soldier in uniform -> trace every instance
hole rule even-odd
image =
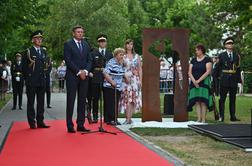
[[[46,92],[46,98],[47,108],[52,108],[50,104],[51,102],[51,85],[50,87],[51,79],[50,74],[52,70],[52,65],[51,58],[48,56],[45,63],[46,63],[46,69],[45,67],[46,72],[45,70],[46,76],[46,90],[45,88]],[[46,47],[42,47],[45,49],[46,51]]]
[[[90,95],[89,102],[93,104],[88,104],[91,105],[92,105],[93,123],[97,123],[98,121],[98,102],[100,98],[101,95],[102,85],[104,79],[103,70],[107,62],[112,58],[113,58],[113,54],[109,51],[106,49],[107,45],[107,36],[104,34],[99,34],[96,39],[97,39],[98,44],[99,48],[94,49],[91,53],[92,59],[92,69],[89,75],[91,78],[89,83],[90,85],[91,91],[89,91],[89,97]],[[91,109],[89,106],[89,113]]]
[[[41,47],[43,38],[41,29],[32,33],[31,37],[33,45],[32,47],[27,49],[24,54],[22,59],[23,71],[26,86],[27,102],[27,114],[28,122],[30,126],[31,129],[40,128],[48,128],[51,126],[46,125],[44,122],[44,105],[45,91],[46,81],[45,72],[47,69],[46,61],[47,59],[47,55],[46,50],[45,50]],[[37,101],[37,111],[35,116],[34,102],[36,97]],[[37,122],[37,127],[36,125]]]
[[[12,79],[13,97],[13,106],[12,110],[15,110],[16,108],[17,103],[17,99],[18,97],[18,101],[19,109],[22,110],[22,99],[23,89],[24,81],[23,76],[22,65],[21,61],[22,55],[19,53],[17,53],[15,62],[12,63],[11,70]]]
[[[220,79],[220,98],[219,103],[220,117],[220,121],[224,121],[225,102],[227,94],[228,92],[229,94],[229,100],[230,120],[233,121],[238,121],[240,120],[236,118],[235,112],[236,114],[235,105],[236,100],[237,86],[240,81],[241,83],[240,66],[240,57],[237,53],[233,51],[234,40],[230,37],[229,37],[224,40],[223,45],[225,46],[226,50],[226,51],[220,54],[219,57],[219,62],[216,67],[218,71]]]

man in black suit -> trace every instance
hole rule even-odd
[[[74,126],[72,119],[75,99],[76,97],[76,91],[78,95],[77,104],[77,131],[84,132],[89,130],[84,127],[85,117],[85,100],[87,95],[88,87],[88,75],[91,68],[91,65],[90,48],[87,42],[83,38],[84,34],[84,30],[82,26],[75,26],[72,30],[73,38],[67,41],[64,45],[64,59],[66,63],[67,68],[66,75],[67,100],[66,109],[66,113],[67,131],[70,133],[75,133]]]
[[[43,38],[41,29],[39,30],[34,32],[31,36],[32,42],[33,42],[33,46],[32,47],[27,49],[24,54],[22,60],[22,64],[24,77],[26,86],[27,102],[27,114],[28,122],[30,126],[31,129],[40,128],[47,128],[51,127],[47,125],[44,122],[44,105],[45,85],[46,81],[45,74],[45,70],[47,55],[46,50],[45,50],[41,47]],[[37,100],[37,107],[36,122],[35,119],[35,111],[34,106],[35,96]],[[37,122],[37,127],[36,125]]]
[[[236,114],[235,107],[237,88],[238,83],[241,82],[240,67],[240,57],[237,53],[233,51],[234,40],[230,37],[229,37],[224,40],[223,45],[225,46],[226,50],[226,51],[220,54],[219,57],[219,62],[216,66],[220,77],[220,98],[219,103],[220,117],[220,121],[224,121],[225,102],[227,94],[228,92],[229,94],[229,99],[230,105],[229,103],[230,116],[230,120],[233,121],[238,121],[240,120],[236,118],[235,112]]]
[[[92,104],[93,123],[97,123],[98,121],[98,102],[100,98],[101,95],[102,85],[104,78],[103,73],[103,69],[108,61],[112,58],[113,58],[113,54],[108,50],[106,49],[107,45],[107,36],[104,34],[99,34],[96,39],[97,39],[98,44],[99,48],[95,49],[91,52],[92,60],[92,69],[90,73],[91,80],[88,82],[92,85],[88,86],[91,88],[91,91],[89,91],[90,95],[89,100],[89,113],[91,109],[90,105],[91,106]]]
[[[21,61],[22,55],[19,53],[17,53],[15,62],[12,63],[11,70],[12,79],[13,97],[13,106],[12,110],[15,110],[16,108],[17,102],[17,98],[18,96],[18,101],[19,109],[22,110],[22,100],[23,90],[24,80],[23,76],[22,65]]]

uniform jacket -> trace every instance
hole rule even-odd
[[[25,54],[21,57],[23,57],[22,60],[24,77],[26,85],[26,86],[39,87],[44,87],[45,85],[46,75],[46,64],[47,54],[45,50],[41,47],[41,55],[39,55],[39,54],[33,46],[25,51]]]
[[[237,87],[237,83],[241,82],[240,67],[240,58],[237,53],[233,52],[233,59],[229,58],[227,51],[225,51],[219,55],[219,62],[216,67],[217,76],[220,77],[220,85],[224,87]],[[228,70],[236,71],[234,72],[236,73],[230,73],[224,72]]]
[[[99,51],[99,49],[95,49],[91,52],[92,60],[92,67],[91,72],[93,73],[93,77],[91,82],[94,83],[99,83],[103,82],[104,77],[103,74],[102,70],[98,70],[104,68],[105,68],[106,63],[112,58],[113,58],[113,56],[111,52],[106,49],[104,57]]]

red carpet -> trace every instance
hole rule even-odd
[[[15,122],[10,132],[0,156],[0,166],[164,166],[173,165],[155,153],[125,134],[120,132],[117,128],[105,125],[104,128],[109,131],[118,132],[118,135],[112,135],[100,133],[95,133],[84,135],[79,134],[81,133],[72,134],[66,133],[65,121],[49,121],[46,123],[52,126],[48,129],[38,129],[32,130],[28,128],[27,122]],[[88,129],[96,130],[98,125],[86,125]]]

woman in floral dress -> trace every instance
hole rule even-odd
[[[141,60],[138,54],[136,54],[134,48],[132,39],[128,39],[125,43],[125,50],[126,52],[124,58],[124,66],[125,64],[127,78],[129,78],[129,80],[123,82],[123,89],[119,105],[120,107],[120,111],[126,114],[126,120],[123,124],[131,124],[132,122],[131,118],[132,118],[133,113],[138,112],[139,112],[142,106],[141,90],[142,72],[142,67]]]

